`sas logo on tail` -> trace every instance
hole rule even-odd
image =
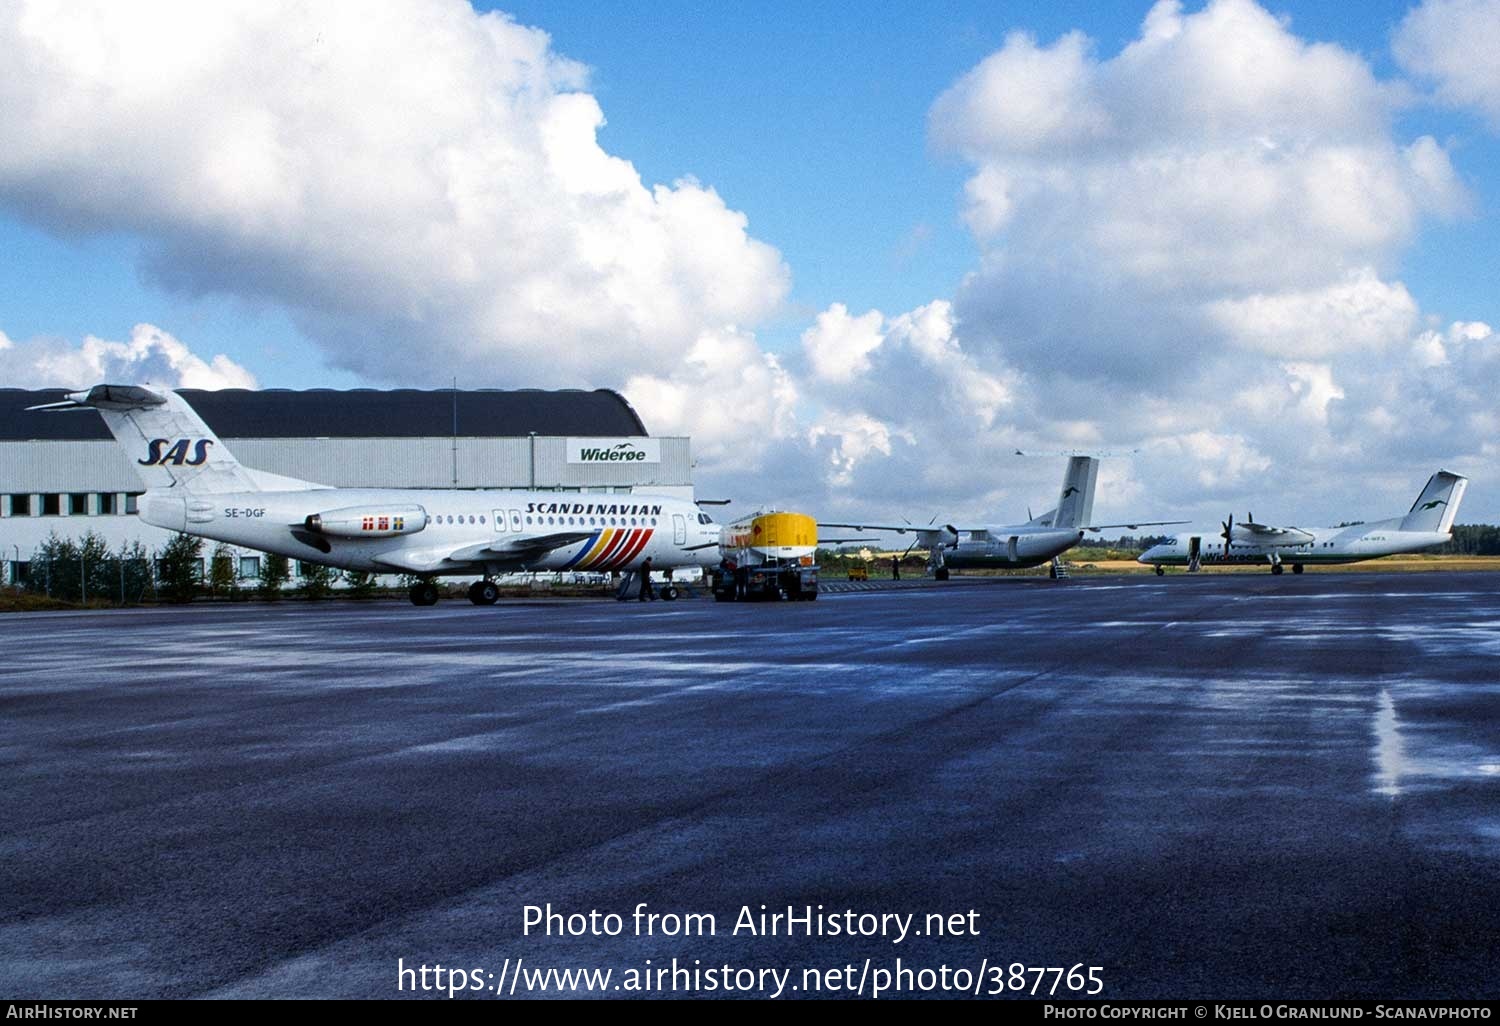
[[[209,447],[214,444],[211,440],[200,439],[195,442],[185,438],[174,441],[162,438],[150,440],[147,458],[138,460],[138,464],[145,466],[171,465],[176,466],[199,466],[206,462]]]

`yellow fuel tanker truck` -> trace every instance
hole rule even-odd
[[[765,511],[740,519],[724,527],[721,544],[722,562],[709,573],[714,597],[719,601],[754,600],[816,600],[818,588],[818,567],[815,562],[817,543],[817,525],[813,517],[791,512]]]

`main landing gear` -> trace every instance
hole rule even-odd
[[[435,584],[429,580],[424,580],[414,583],[409,590],[409,598],[413,605],[420,606],[433,606],[438,602],[439,593]]]
[[[469,601],[474,604],[484,606],[493,605],[499,597],[498,587],[492,582],[487,580],[481,580],[472,584],[468,591]]]
[[[1158,564],[1155,568],[1155,574],[1158,576],[1164,576],[1165,572],[1165,568]]]

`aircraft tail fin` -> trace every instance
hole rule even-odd
[[[1409,512],[1401,521],[1400,530],[1409,531],[1446,533],[1450,531],[1468,484],[1467,478],[1441,470],[1431,477]]]
[[[1096,457],[1074,456],[1069,458],[1060,498],[1051,526],[1062,528],[1081,528],[1089,524],[1091,520],[1099,462]]]
[[[99,410],[112,434],[133,460],[137,471],[148,490],[175,488],[198,494],[287,490],[321,487],[308,482],[258,471],[240,464],[185,399],[168,389],[151,386],[101,384],[81,392],[69,393],[65,401],[32,409],[75,409],[83,406]]]

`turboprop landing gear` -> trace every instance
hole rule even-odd
[[[947,581],[949,578],[949,571],[947,567],[940,567],[935,570],[934,575],[935,580],[940,581]]]
[[[1281,575],[1284,571],[1284,566],[1280,563],[1276,563],[1271,565],[1271,571],[1273,575]]]
[[[1164,576],[1165,572],[1165,568],[1158,564],[1155,568],[1155,574],[1158,576]]]
[[[1293,564],[1292,569],[1294,574],[1301,574],[1304,572],[1304,568],[1303,564]]]
[[[413,584],[409,590],[410,601],[417,606],[433,606],[438,602],[439,594],[437,587],[430,581],[423,580]]]
[[[497,586],[492,581],[485,580],[476,582],[469,587],[468,596],[470,602],[476,605],[492,605],[497,601],[499,594]]]

